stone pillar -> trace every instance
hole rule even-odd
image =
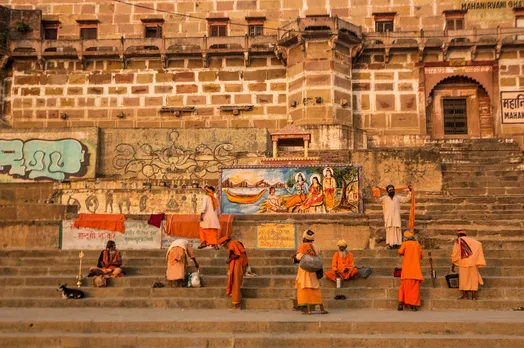
[[[306,158],[310,156],[308,156],[309,146],[309,140],[304,140],[304,157]]]
[[[272,142],[273,148],[273,152],[272,156],[273,158],[277,158],[278,156],[278,142],[277,140],[273,140]]]

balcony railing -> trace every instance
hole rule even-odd
[[[326,17],[320,16],[318,17],[313,17],[299,18],[289,23],[278,29],[278,36],[279,40],[286,40],[300,33],[303,34],[319,32],[323,31],[328,32],[334,32],[338,33],[339,31],[346,32],[358,38],[362,38],[362,27],[358,26],[336,17]]]
[[[218,37],[197,37],[163,38],[115,39],[83,40],[14,40],[9,42],[9,55],[14,56],[35,56],[39,57],[54,56],[76,56],[80,57],[87,56],[102,56],[115,55],[122,56],[145,55],[162,55],[191,54],[221,52],[272,52],[276,44],[277,36],[249,36]]]

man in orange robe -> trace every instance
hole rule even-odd
[[[458,299],[469,299],[469,293],[471,293],[471,299],[475,300],[479,299],[477,293],[479,284],[484,284],[478,268],[485,267],[486,263],[481,243],[469,237],[467,237],[465,231],[461,230],[457,232],[458,239],[454,243],[454,247],[451,255],[453,264],[452,267],[452,272],[455,272],[455,266],[459,266],[459,289],[463,291],[463,295]]]
[[[116,248],[116,244],[113,240],[109,240],[106,245],[106,249],[102,251],[100,255],[98,260],[97,267],[91,267],[90,271],[88,276],[93,276],[101,274],[105,275],[107,277],[115,278],[125,276],[122,267],[122,256],[120,252]]]
[[[200,249],[211,246],[218,250],[218,243],[217,241],[220,228],[220,224],[218,216],[219,212],[219,206],[217,198],[215,196],[215,189],[211,186],[206,186],[204,189],[206,193],[203,198],[202,203],[202,211],[200,215],[200,239],[201,245],[197,248]]]
[[[228,296],[232,297],[233,310],[240,310],[242,297],[241,290],[243,279],[248,263],[247,255],[245,249],[241,243],[235,240],[231,240],[228,236],[224,236],[219,240],[219,244],[228,248],[228,258],[226,262],[229,264],[229,274],[227,288],[226,292]]]
[[[420,284],[424,279],[421,270],[420,261],[423,257],[422,247],[414,238],[413,233],[406,231],[404,234],[405,239],[397,253],[404,256],[401,275],[401,282],[399,292],[399,302],[398,309],[399,311],[403,310],[404,305],[410,306],[413,311],[417,311],[417,307],[421,305],[420,296]]]
[[[340,240],[337,244],[339,251],[334,254],[332,261],[332,270],[325,273],[326,277],[332,281],[336,281],[336,278],[341,278],[347,280],[358,276],[358,269],[354,267],[354,258],[351,252],[347,251],[347,244],[345,240]]]

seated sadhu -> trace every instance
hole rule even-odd
[[[332,261],[332,270],[325,273],[327,278],[333,281],[336,281],[336,278],[341,278],[347,280],[358,276],[358,270],[353,266],[355,265],[354,258],[351,252],[347,251],[347,244],[345,240],[339,240],[336,246],[340,249],[334,255]]]
[[[106,245],[106,249],[102,251],[100,255],[98,260],[97,267],[92,267],[91,266],[89,276],[102,274],[109,277],[113,278],[125,276],[122,267],[122,257],[120,252],[116,248],[116,244],[113,240],[109,240]]]

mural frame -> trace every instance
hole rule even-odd
[[[353,167],[358,169],[358,211],[356,212],[339,213],[335,214],[323,213],[290,213],[279,215],[282,216],[300,216],[323,217],[333,215],[350,217],[351,216],[360,215],[364,214],[362,188],[362,165],[331,163],[314,163],[310,164],[289,164],[267,165],[241,165],[221,166],[219,169],[219,174],[217,188],[218,193],[222,193],[223,171],[229,169],[264,169],[287,168],[295,169],[317,167]],[[222,207],[222,194],[216,194],[219,201],[219,206]],[[264,215],[262,214],[241,214],[244,215]],[[266,214],[269,216],[276,216],[271,214]]]

